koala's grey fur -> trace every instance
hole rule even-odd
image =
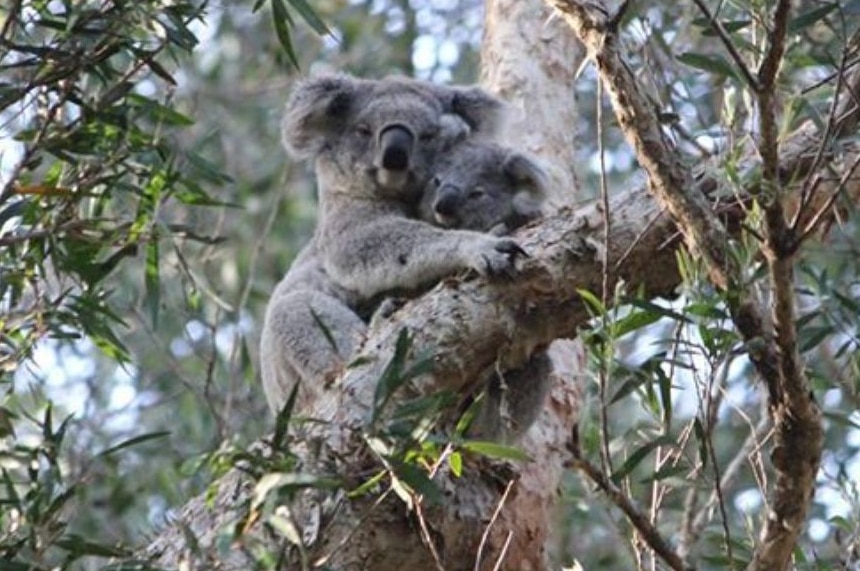
[[[442,156],[436,163],[432,180],[424,192],[419,208],[419,217],[443,227],[476,230],[498,235],[504,235],[521,226],[540,217],[548,191],[548,178],[544,169],[531,158],[517,151],[487,142],[466,141]]]
[[[465,141],[437,160],[433,178],[427,185],[419,207],[420,217],[441,226],[480,231],[503,235],[540,217],[548,192],[548,176],[542,167],[533,159],[519,152],[489,142]],[[522,367],[505,371],[487,372],[488,380],[484,385],[484,399],[471,426],[469,437],[508,442],[516,441],[534,421],[541,410],[550,387],[551,360],[543,350],[535,353]]]
[[[466,230],[444,230],[413,218],[436,157],[462,138],[490,133],[501,118],[501,102],[477,88],[443,87],[405,79],[364,80],[342,75],[314,78],[300,84],[288,102],[283,127],[284,146],[296,158],[314,158],[319,190],[320,219],[310,245],[302,252],[268,304],[261,342],[261,368],[265,392],[271,408],[278,411],[295,385],[299,383],[299,407],[314,399],[324,385],[338,374],[367,329],[354,310],[385,292],[417,289],[463,269],[473,269],[484,275],[509,275],[514,269],[514,258],[521,250],[514,240]]]

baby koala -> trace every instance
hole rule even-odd
[[[500,237],[540,217],[547,195],[548,176],[542,167],[526,155],[492,143],[467,141],[456,146],[434,164],[435,175],[425,189],[419,207],[419,215],[422,219],[443,227],[487,232]],[[550,386],[551,361],[544,350],[535,353],[522,367],[505,371],[490,370],[484,385],[484,399],[470,428],[469,437],[508,443],[516,441],[534,421],[541,409]]]
[[[548,180],[545,172],[534,160],[519,152],[492,143],[465,141],[436,161],[435,175],[423,194],[419,208],[419,218],[442,227],[482,231],[499,236],[508,234],[517,228],[540,217],[546,197]]]

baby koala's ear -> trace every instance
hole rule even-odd
[[[447,150],[465,140],[472,134],[472,130],[468,123],[462,119],[459,115],[447,113],[441,116],[440,123],[439,139],[441,143],[441,150]]]
[[[511,180],[516,191],[512,200],[512,208],[518,216],[526,222],[543,216],[543,208],[549,192],[549,178],[545,170],[533,159],[519,152],[512,152],[504,159],[503,170],[507,177]]]
[[[491,138],[501,129],[505,114],[505,105],[502,100],[494,96],[482,88],[475,86],[448,86],[425,84],[424,86],[442,105],[443,112],[459,116],[471,128],[471,135]]]

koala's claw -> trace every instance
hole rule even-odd
[[[493,277],[499,277],[507,279],[512,279],[516,273],[515,261],[518,255],[527,256],[527,253],[512,239],[505,238],[495,240],[492,244],[492,250],[488,252],[486,250],[479,255],[482,262],[480,273],[486,276]]]
[[[531,256],[515,241],[508,238],[499,240],[496,246],[496,249],[507,254],[513,258],[520,256],[527,258]]]

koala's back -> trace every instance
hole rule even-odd
[[[286,274],[277,285],[271,296],[273,299],[298,290],[314,290],[340,300],[346,305],[354,307],[358,302],[358,295],[354,292],[341,286],[330,278],[323,265],[321,256],[315,240],[311,240],[297,255]]]

